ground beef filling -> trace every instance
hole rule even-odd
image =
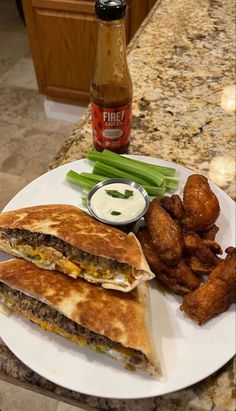
[[[121,344],[112,341],[106,337],[95,333],[79,325],[48,305],[24,294],[19,291],[14,290],[3,284],[0,284],[0,300],[9,302],[11,303],[6,305],[15,312],[26,312],[41,320],[46,322],[51,325],[55,325],[72,336],[78,336],[83,335],[86,339],[87,345],[101,346],[105,345],[109,349],[118,349],[122,347]],[[129,364],[134,365],[137,365],[144,362],[144,357],[142,353],[136,350],[133,350],[133,355],[129,359]]]
[[[3,235],[9,242],[11,244],[15,243],[21,245],[27,244],[33,247],[34,249],[42,245],[46,247],[51,247],[57,250],[62,253],[64,257],[65,257],[72,262],[79,264],[78,262],[91,263],[99,268],[103,270],[105,267],[121,271],[126,270],[130,267],[128,264],[116,262],[116,261],[98,256],[95,256],[89,253],[82,250],[77,249],[71,245],[56,237],[48,234],[33,233],[23,229],[6,229],[2,231]]]

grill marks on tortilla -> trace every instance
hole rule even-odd
[[[10,302],[12,310],[17,313],[24,312],[29,314],[50,324],[57,326],[64,331],[74,335],[86,335],[88,339],[92,339],[96,342],[107,342],[105,343],[110,346],[114,346],[117,344],[112,343],[112,341],[105,337],[92,332],[80,325],[69,319],[59,312],[48,305],[44,303],[26,295],[19,291],[12,289],[5,285],[0,285],[0,293],[5,299],[5,300]]]
[[[147,285],[143,283],[129,293],[125,293],[118,291],[104,290],[100,286],[91,284],[81,279],[75,281],[71,278],[61,273],[47,270],[43,270],[24,260],[20,259],[5,261],[0,264],[0,282],[18,291],[44,303],[50,306],[70,320],[85,328],[95,333],[106,337],[115,343],[118,343],[127,348],[133,350],[131,354],[134,361],[133,353],[138,353],[138,357],[142,352],[146,359],[147,371],[154,375],[159,373],[159,364],[156,357],[150,332],[149,305],[149,294]],[[113,353],[112,348],[107,354],[114,356],[118,359],[117,352]]]
[[[83,280],[79,280],[75,281],[69,277],[57,272],[46,270],[42,270],[23,260],[15,259],[0,265],[0,280],[4,274],[4,283],[21,291],[27,290],[32,295],[54,306],[65,315],[70,318],[95,332],[106,334],[111,340],[116,340],[135,348],[140,341],[148,346],[149,337],[144,326],[144,305],[139,303],[140,295],[137,288],[128,293],[117,291],[104,290],[100,286],[91,284]],[[6,263],[8,267],[7,270],[3,268]],[[4,271],[1,275],[1,266]]]
[[[132,266],[136,266],[143,263],[143,254],[137,243],[135,236],[126,234],[116,228],[107,226],[99,222],[83,211],[76,207],[70,205],[60,204],[54,205],[44,205],[26,208],[0,214],[0,228],[23,228],[32,232],[38,232],[46,234],[50,234],[62,239],[77,248],[83,248],[89,253],[102,256],[116,260],[120,262],[124,262]]]
[[[49,329],[51,325],[60,334],[61,330],[71,337],[82,337],[88,346],[93,346],[96,348],[100,348],[100,350],[106,352],[110,349],[116,350],[119,352],[123,352],[124,356],[128,357],[128,363],[132,365],[139,365],[146,361],[145,356],[140,352],[136,350],[132,352],[124,349],[121,344],[112,341],[104,335],[97,334],[69,319],[53,308],[42,302],[36,300],[24,294],[19,291],[10,289],[8,286],[0,284],[0,294],[1,298],[5,299],[6,306],[11,309],[16,313],[22,314],[29,318],[34,322],[44,324],[49,324]]]
[[[85,299],[84,299],[77,305],[77,309],[81,311],[80,320],[81,324],[83,324],[92,329],[94,329],[97,327],[102,330],[103,333],[107,334],[111,332],[115,339],[119,339],[124,336],[126,332],[124,324],[131,324],[133,319],[132,316],[132,310],[128,311],[125,303],[121,300],[119,303],[119,313],[117,313],[117,306],[115,303],[114,306],[110,303],[108,309],[105,309],[107,302],[107,296],[100,295],[99,301],[97,298],[97,289],[90,289]],[[89,300],[89,312],[87,309],[87,303]],[[119,298],[119,294],[117,294],[115,298]],[[113,317],[116,321],[110,321]],[[76,316],[75,310],[72,315]],[[92,311],[95,315],[90,315]],[[125,293],[125,298],[127,295]],[[122,296],[123,299],[123,293]]]

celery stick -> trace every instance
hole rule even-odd
[[[156,187],[144,185],[142,187],[145,189],[150,196],[160,196],[164,195],[166,191],[165,187]]]
[[[144,162],[137,160],[131,159],[127,157],[123,156],[121,156],[108,150],[104,150],[102,153],[94,150],[91,151],[87,153],[87,158],[92,161],[101,161],[101,158],[107,158],[111,159],[120,158],[123,163],[127,165],[127,168],[132,162],[133,166],[135,164],[136,166],[143,167],[148,170],[151,171],[160,173],[166,176],[175,176],[176,171],[175,168],[157,165],[152,164]]]
[[[131,174],[134,176],[139,177],[147,181],[149,185],[160,186],[164,180],[164,176],[157,172],[152,170],[147,169],[147,168],[142,165],[138,165],[131,162],[127,164],[125,158],[121,156],[117,155],[118,156],[114,158],[110,158],[110,157],[106,155],[103,155],[103,153],[96,153],[96,160],[95,160],[94,155],[92,159],[89,154],[88,157],[92,161],[94,158],[95,162],[98,158],[98,161],[104,164],[109,165]]]
[[[88,190],[84,188],[83,187],[81,201],[83,207],[87,207],[87,197],[90,190]]]
[[[87,174],[89,175],[91,173],[83,173],[79,174],[71,170],[67,173],[66,178],[66,180],[81,187],[83,189],[82,194],[82,203],[85,207],[85,200],[87,199],[87,195],[89,191],[93,188],[96,183],[95,181],[92,181],[88,179],[81,175],[82,174]],[[165,187],[154,187],[149,185],[143,184],[143,188],[147,191],[148,194],[152,196],[157,196],[162,195],[166,192]],[[103,178],[103,175],[99,177]],[[131,181],[136,181],[137,183],[136,179]],[[107,180],[106,176],[104,179]],[[97,162],[95,166],[98,164]],[[104,166],[103,164],[100,165]]]
[[[66,175],[66,180],[81,187],[89,190],[93,188],[96,183],[84,177],[81,177],[81,175],[77,173],[72,170],[70,170]]]
[[[83,172],[79,174],[81,175],[80,176],[84,177],[92,181],[97,182],[103,181],[109,179],[110,177],[105,176],[96,174],[94,173],[89,173]]]
[[[132,174],[118,169],[109,165],[98,162],[96,162],[93,169],[93,173],[102,175],[107,176],[110,178],[121,178],[128,179],[132,181],[134,181],[142,185],[146,184],[147,186],[148,184],[147,180],[142,179],[133,175]]]
[[[148,194],[155,196],[163,195],[166,191],[166,187],[157,187],[148,185],[147,181],[142,180],[134,176],[112,167],[98,162],[96,162],[93,171],[95,174],[100,173],[98,174],[104,173],[104,175],[109,175],[109,177],[114,178],[123,178],[131,180],[141,185],[146,190]]]
[[[171,177],[165,177],[165,182],[166,188],[171,189],[177,190],[179,186],[179,180],[177,178]]]
[[[102,152],[99,152],[95,150],[93,150],[89,151],[86,155],[86,159],[87,157],[90,161],[97,162],[95,161],[100,161],[103,156]]]
[[[85,197],[87,196],[90,190],[89,190],[85,188],[83,188],[82,192],[82,196]]]
[[[87,196],[82,196],[81,201],[83,207],[87,207]]]
[[[157,165],[148,163],[122,156],[122,158],[126,161],[127,165],[131,162],[132,163],[138,165],[136,166],[140,166],[140,165],[146,168],[160,173],[167,176],[175,176],[176,170],[175,168]],[[105,149],[102,153],[104,156],[108,156],[110,158],[114,158],[118,156],[121,157],[120,155]]]

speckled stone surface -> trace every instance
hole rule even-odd
[[[130,153],[148,155],[176,162],[208,176],[225,190],[232,198],[234,197],[235,165],[235,127],[234,102],[235,90],[233,86],[234,78],[235,57],[234,50],[235,26],[234,22],[235,4],[233,0],[162,0],[157,2],[130,45],[128,58],[134,87],[133,126]],[[0,372],[2,377],[37,391],[88,409],[135,411],[233,411],[235,407],[234,361],[231,361],[213,375],[195,385],[175,393],[153,398],[137,400],[110,400],[82,395],[59,387],[39,376],[24,365],[1,342],[0,347]],[[82,119],[76,126],[50,167],[53,168],[70,161],[83,158],[88,150],[92,147],[90,110],[88,109]]]
[[[183,390],[163,396],[149,398],[136,400],[120,400],[99,398],[85,395],[65,389],[41,377],[18,360],[0,340],[0,378],[13,383],[60,400],[83,408],[89,411],[97,410],[130,411],[235,411],[235,401],[234,392],[235,388],[234,377],[235,362],[231,361],[220,370],[211,376],[201,382]]]
[[[221,186],[232,198],[235,194],[234,188],[235,166],[235,114],[222,99],[225,94],[225,87],[232,86],[235,82],[235,0],[163,0],[158,2],[130,46],[128,58],[134,87],[133,126],[130,153],[148,155],[176,162],[194,170],[210,176],[212,180]],[[57,156],[51,168],[84,157],[87,151],[92,147],[90,110],[89,109],[76,126]],[[227,101],[235,99],[235,91],[233,87],[230,95],[226,93]]]

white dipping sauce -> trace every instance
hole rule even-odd
[[[90,201],[90,205],[93,211],[99,218],[112,222],[124,222],[135,219],[141,214],[144,209],[146,205],[145,199],[140,191],[134,187],[124,183],[112,183],[104,186],[98,189],[92,196]],[[133,192],[133,195],[126,199],[113,197],[107,194],[106,190],[115,190],[120,193],[125,194],[125,190],[129,190]],[[114,211],[121,214],[117,215],[113,215],[110,213],[114,212]]]

